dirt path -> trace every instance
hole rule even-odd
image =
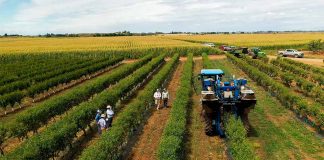
[[[193,92],[192,101],[193,101],[192,110],[190,114],[189,135],[189,140],[187,144],[188,155],[187,156],[188,159],[197,160],[209,160],[228,159],[226,153],[226,148],[224,140],[216,136],[211,137],[206,135],[204,131],[204,123],[203,119],[201,115],[200,94],[199,93],[201,89],[199,80],[195,80],[195,85],[197,89],[197,94]],[[194,75],[195,75],[199,74],[201,69],[202,69],[202,62],[200,59],[196,59],[195,62],[194,71]],[[217,59],[219,59],[218,56]]]
[[[158,110],[154,110],[144,127],[140,136],[139,137],[127,159],[140,160],[146,160],[157,159],[156,156],[157,148],[159,144],[162,134],[169,116],[170,107],[172,107],[172,104],[176,96],[176,91],[179,85],[180,81],[181,74],[183,69],[184,62],[180,61],[178,66],[173,74],[168,86],[167,89],[169,91],[170,97],[169,104],[169,108],[165,108]]]
[[[299,120],[293,112],[287,109],[274,97],[250,79],[249,79],[247,75],[228,61],[224,60],[217,63],[230,73],[234,74],[238,77],[244,77],[248,79],[248,85],[256,92],[257,104],[249,115],[251,126],[251,131],[249,134],[249,139],[253,145],[256,153],[262,159],[324,159],[324,140],[318,135],[307,127],[304,123]]]
[[[299,58],[285,57],[299,62],[300,62],[311,65],[318,67],[324,67],[323,59],[307,58]],[[267,56],[271,59],[276,59],[277,57],[278,56],[273,56],[269,55]]]

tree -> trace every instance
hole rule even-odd
[[[321,39],[317,39],[319,40],[313,40],[309,42],[308,46],[309,50],[314,51],[312,52],[317,52],[321,50],[323,48],[323,44]]]
[[[6,33],[5,32],[4,37],[7,37],[9,35]]]

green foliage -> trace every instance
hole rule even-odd
[[[27,77],[11,83],[5,85],[0,88],[0,93],[6,93],[0,96],[0,106],[4,107],[9,104],[13,105],[16,102],[20,103],[23,98],[27,96],[33,97],[33,96],[59,84],[67,83],[74,79],[78,79],[78,78],[91,73],[115,64],[123,60],[119,55],[118,57],[114,57],[95,60],[78,64],[73,65],[68,67],[60,68],[59,67],[51,72],[41,73],[37,75],[27,78]]]
[[[33,131],[37,130],[40,126],[44,124],[52,117],[56,115],[61,114],[75,105],[85,100],[94,93],[99,92],[103,90],[110,85],[114,83],[127,76],[139,67],[143,65],[149,61],[152,57],[152,55],[148,55],[139,61],[133,64],[122,66],[111,72],[111,74],[100,77],[97,79],[91,80],[85,83],[84,85],[73,88],[69,90],[64,94],[53,97],[46,101],[24,111],[17,114],[15,119],[6,123],[5,126],[9,133],[9,137],[25,137],[28,131]]]
[[[276,96],[279,101],[286,107],[295,111],[296,113],[301,115],[305,117],[311,116],[314,117],[315,121],[313,122],[316,127],[320,128],[324,126],[324,113],[321,105],[317,103],[312,104],[308,104],[307,100],[304,99],[297,94],[295,92],[284,86],[280,83],[273,80],[273,78],[262,72],[257,68],[250,65],[252,63],[247,63],[246,59],[239,59],[229,54],[225,54],[230,60],[244,71],[253,79],[260,85],[262,86]]]
[[[323,68],[315,67],[311,65],[310,65],[300,62],[286,58],[284,58],[280,60],[283,60],[281,61],[287,62],[287,63],[303,69],[314,73],[315,74],[319,74],[324,75],[324,70]]]
[[[184,140],[186,132],[187,115],[189,102],[190,102],[191,90],[191,81],[193,69],[193,55],[189,54],[186,62],[184,66],[183,74],[182,74],[179,88],[177,90],[176,97],[173,103],[173,106],[170,112],[170,116],[168,120],[165,128],[162,135],[158,150],[158,159],[164,160],[168,159],[169,160],[176,160],[184,158]]]
[[[226,123],[225,127],[227,139],[229,147],[230,153],[234,160],[253,160],[257,159],[252,146],[247,139],[246,136],[247,133],[240,119],[235,118],[235,117],[236,116],[232,115],[231,116]]]
[[[144,118],[143,114],[148,113],[147,107],[153,100],[152,96],[155,90],[160,87],[165,80],[168,75],[170,75],[170,71],[174,68],[174,65],[178,62],[179,54],[175,54],[171,60],[166,63],[163,67],[153,78],[145,87],[143,90],[138,93],[138,95],[135,100],[126,107],[118,116],[118,119],[115,120],[112,128],[107,132],[103,133],[98,142],[85,149],[80,157],[81,160],[99,159],[119,159],[125,145],[133,133],[134,129],[138,128],[140,124],[144,123]]]
[[[309,97],[314,98],[315,101],[320,103],[324,106],[324,93],[317,84],[309,81],[298,74],[291,73],[287,72],[281,72],[282,68],[280,67],[285,67],[294,68],[294,66],[293,65],[285,64],[280,65],[281,63],[285,63],[284,59],[276,60],[272,60],[270,65],[257,60],[254,60],[248,57],[244,57],[243,59],[253,66],[257,67],[261,71],[265,73],[269,76],[274,78],[275,79],[281,79],[282,83],[289,87],[293,87],[293,82],[296,82],[296,84],[300,89],[300,90],[304,95]]]
[[[206,69],[212,69],[213,67],[212,63],[209,59],[207,54],[205,53],[202,54],[203,68]]]
[[[51,125],[47,128],[41,133],[34,136],[26,140],[22,145],[12,152],[5,156],[5,158],[12,159],[47,159],[51,157],[58,151],[63,150],[72,143],[73,139],[78,131],[87,127],[88,124],[93,120],[93,116],[97,109],[99,108],[103,109],[107,104],[116,104],[118,100],[120,100],[123,95],[134,88],[138,84],[154,69],[160,64],[163,63],[165,55],[161,55],[155,58],[150,62],[134,72],[134,73],[121,80],[115,85],[109,89],[99,93],[99,94],[92,99],[84,102],[73,108],[69,115],[63,118],[57,122]],[[136,120],[131,123],[137,122]],[[130,115],[130,116],[134,117],[134,115]],[[125,130],[121,130],[122,132]]]
[[[313,40],[308,43],[308,49],[314,52],[317,52],[323,49],[323,43],[321,39],[317,39],[319,40]]]

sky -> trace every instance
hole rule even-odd
[[[119,0],[0,0],[0,35],[6,33],[11,34],[34,35],[50,33],[99,33],[116,32],[125,30],[133,32],[162,32],[181,31],[185,32],[240,31],[264,31],[271,30],[275,31],[296,30],[324,30],[324,0],[221,0]]]

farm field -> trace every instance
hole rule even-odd
[[[199,44],[193,44],[189,42],[179,41],[180,40],[165,39],[160,36],[123,36],[121,37],[85,37],[63,38],[30,38],[26,37],[22,38],[0,38],[0,54],[26,53],[66,52],[85,51],[100,51],[115,50],[136,49],[160,47],[170,47],[193,46],[199,46]]]
[[[236,34],[202,35],[188,35],[170,36],[166,36],[167,38],[172,39],[182,40],[195,42],[213,42],[219,44],[224,44],[240,46],[251,47],[260,47],[269,49],[272,48],[279,48],[289,46],[293,47],[291,48],[302,46],[312,40],[324,39],[324,34],[322,33],[274,33],[272,34]]]
[[[280,46],[300,46],[314,39],[324,38],[323,33],[293,33],[289,34],[187,35],[173,35],[109,37],[45,38],[0,38],[0,76],[0,160],[21,159],[116,159],[139,160],[190,159],[195,160],[232,159],[236,160],[255,159],[273,160],[290,159],[310,159],[319,160],[324,159],[324,141],[323,137],[324,121],[324,76],[323,59],[319,56],[316,61],[311,59],[282,58],[270,55],[266,58],[254,59],[247,55],[239,58],[212,47],[203,47],[199,42],[214,42],[218,44],[226,43],[236,45],[269,47]],[[244,120],[231,113],[224,124],[225,138],[215,135],[209,136],[205,134],[205,120],[202,114],[201,98],[202,84],[198,76],[202,69],[220,69],[225,72],[224,80],[232,81],[233,76],[247,79],[247,84],[255,93],[257,102],[254,108],[250,110],[248,127],[244,125]],[[95,118],[97,110],[106,111],[106,105],[111,105],[115,113],[111,128],[99,134]],[[170,95],[168,107],[157,110],[154,104],[153,93],[160,88],[166,88]]]

